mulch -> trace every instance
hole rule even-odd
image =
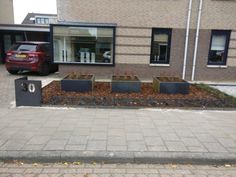
[[[60,81],[54,81],[42,89],[42,98],[43,104],[50,105],[78,106],[109,106],[116,107],[198,107],[202,108],[211,107],[235,107],[235,104],[229,99],[219,97],[215,94],[201,88],[196,85],[190,85],[189,94],[162,94],[154,92],[152,87],[152,83],[142,83],[140,93],[111,93],[111,88],[110,83],[104,82],[96,82],[94,88],[93,92],[82,93],[76,92],[66,92],[61,90]]]

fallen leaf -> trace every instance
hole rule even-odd
[[[89,174],[85,174],[84,177],[90,177]]]
[[[34,163],[33,166],[38,166],[38,164],[36,163]]]
[[[77,162],[72,163],[75,165],[81,165],[81,162],[77,161]]]

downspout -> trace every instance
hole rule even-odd
[[[197,25],[196,36],[195,42],[194,55],[193,59],[192,74],[191,81],[194,81],[195,77],[196,60],[197,56],[198,44],[199,38],[199,34],[200,28],[201,18],[202,8],[203,0],[200,0],[199,6],[198,17]]]
[[[182,79],[185,79],[186,67],[187,60],[188,48],[189,34],[190,22],[191,16],[192,4],[192,0],[189,1],[188,15],[187,20],[186,33],[185,44],[184,57],[183,70],[182,75]]]

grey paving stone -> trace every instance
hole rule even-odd
[[[52,136],[57,130],[57,128],[51,127],[52,128],[43,127],[41,128],[37,131],[36,130],[35,135],[42,136]]]
[[[187,131],[183,129],[182,130],[180,129],[174,131],[176,132],[176,133],[179,137],[184,138],[194,138],[195,136],[190,130],[188,131],[187,129]]]
[[[209,152],[227,152],[227,149],[222,146],[221,144],[217,143],[203,143],[203,144],[207,149]]]
[[[91,140],[106,140],[107,138],[107,132],[101,131],[97,132],[92,132],[90,137],[88,138]]]
[[[86,136],[90,135],[90,128],[75,128],[73,132],[72,133],[73,136]]]
[[[187,137],[189,138],[181,138],[181,140],[184,144],[186,146],[202,146],[202,142],[201,144],[198,139],[193,137],[191,138]]]
[[[193,152],[208,152],[208,150],[203,146],[187,146],[188,151]]]
[[[49,140],[51,137],[49,136],[33,136],[27,143],[27,144],[32,145],[39,145],[46,144]]]
[[[71,136],[72,132],[70,131],[56,131],[56,133],[55,131],[51,137],[51,139],[69,139]]]
[[[126,135],[127,141],[134,141],[143,140],[144,139],[142,134],[140,133],[127,133]]]
[[[142,132],[144,137],[150,137],[148,136],[155,137],[153,136],[159,137],[160,135],[157,129],[155,128],[151,129],[143,129]]]
[[[197,133],[199,134],[195,134],[195,135],[198,139],[200,142],[209,143],[215,143],[218,141],[211,135],[206,133],[202,134],[203,133]]]
[[[74,151],[74,150],[78,151],[82,151],[83,149],[83,151],[86,150],[86,145],[85,144],[73,145],[68,144],[68,145],[65,146],[65,150],[69,150]]]
[[[108,136],[119,136],[117,137],[122,136],[124,137],[125,135],[125,133],[124,129],[119,129],[109,128],[108,131]]]
[[[144,140],[147,146],[154,146],[152,145],[160,146],[164,146],[164,142],[163,142],[162,138],[158,137],[145,137]]]
[[[108,145],[107,147],[107,151],[127,151],[128,147],[127,146],[117,145]]]
[[[70,138],[68,142],[69,145],[83,145],[87,144],[89,138],[87,137],[89,136],[74,136],[70,137]]]
[[[152,145],[148,146],[147,147],[148,151],[152,151],[163,152],[167,152],[168,150],[166,146]]]
[[[0,146],[4,145],[7,141],[8,140],[0,139]]]
[[[236,148],[225,148],[229,151],[227,152],[236,153]]]
[[[93,151],[104,150],[105,151],[106,150],[107,142],[102,140],[95,140],[97,141],[93,140],[89,140],[87,146],[87,150],[95,150]]]
[[[0,150],[21,150],[21,149],[24,145],[26,142],[25,140],[13,140],[9,139],[5,144],[0,147]]]
[[[43,149],[45,145],[46,144],[26,144],[20,149],[23,150],[36,151],[40,151],[43,150]]]
[[[142,141],[128,141],[128,151],[147,151],[147,148],[144,142]]]
[[[91,131],[94,132],[102,132],[107,131],[108,127],[107,129],[107,125],[94,125],[91,127]]]
[[[65,148],[65,146],[67,142],[67,140],[49,140],[45,147],[44,146],[44,150],[64,150]]]
[[[115,145],[120,146],[126,146],[127,144],[127,142],[125,138],[114,136],[110,136],[109,138],[108,136],[108,140],[107,144],[111,146],[117,146]]]
[[[61,126],[57,127],[57,131],[72,131],[76,128],[75,127],[74,125],[59,125]]]
[[[165,144],[166,145],[168,150],[171,151],[175,151],[184,152],[188,151],[188,150],[185,145],[181,142],[175,141],[177,142],[173,141],[166,141]]]
[[[181,139],[174,133],[161,133],[161,138],[165,141],[178,141]]]
[[[128,133],[141,133],[141,129],[140,126],[129,125],[125,125],[125,132]],[[123,128],[122,126],[121,128]]]
[[[236,140],[233,140],[229,138],[219,138],[217,139],[221,144],[222,145],[225,147],[230,148],[236,148]]]
[[[42,126],[45,127],[57,127],[61,124],[60,121],[50,121],[52,120],[48,121]]]

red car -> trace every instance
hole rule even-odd
[[[5,66],[8,72],[12,74],[16,74],[20,71],[26,70],[27,71],[37,72],[41,75],[47,75],[51,72],[54,72],[58,70],[58,66],[57,64],[53,64],[50,49],[50,43],[46,42],[45,42],[23,41],[25,42],[18,42],[11,47],[10,49],[7,53]]]

